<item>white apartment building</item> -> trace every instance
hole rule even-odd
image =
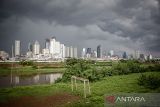
[[[15,40],[15,56],[20,56],[20,40]]]
[[[40,54],[40,45],[38,41],[35,41],[34,45],[33,46],[33,54],[36,55]]]

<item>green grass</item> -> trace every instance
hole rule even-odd
[[[125,93],[145,93],[160,92],[160,88],[155,90],[148,89],[142,86],[139,86],[137,83],[137,78],[142,74],[140,73],[133,73],[135,74],[123,75],[113,76],[107,77],[97,82],[94,82],[90,84],[91,86],[91,95],[87,97],[87,99],[82,99],[81,101],[74,103],[76,104],[71,104],[71,106],[76,107],[78,106],[81,107],[85,105],[92,106],[90,105],[100,106],[104,107],[104,96],[105,94],[118,93],[122,92]],[[55,83],[57,84],[49,85],[44,85],[30,86],[26,86],[10,88],[4,88],[0,89],[0,101],[7,101],[7,99],[16,97],[25,96],[45,96],[53,94],[59,92],[67,92],[78,95],[81,95],[82,97],[83,98],[83,84],[79,84],[79,87],[77,91],[71,92],[71,90],[70,83]],[[160,76],[160,73],[158,72],[147,72],[143,74],[149,75],[150,74],[155,74]],[[87,101],[87,105],[86,103]]]
[[[108,77],[109,78],[104,78],[104,79],[98,82],[94,83],[91,84],[92,95],[91,95],[89,99],[92,101],[90,102],[96,102],[97,104],[100,103],[100,104],[104,102],[104,98],[103,100],[104,94],[117,93],[123,92],[126,93],[139,93],[156,92],[160,92],[160,90],[156,89],[158,90],[153,90],[147,89],[142,86],[139,86],[137,83],[137,78],[141,75],[140,73],[136,73],[134,74],[124,75]],[[160,76],[160,73],[158,72],[147,72],[143,74],[156,74]]]
[[[0,102],[4,102],[11,98],[17,98],[23,96],[37,96],[35,97],[42,96],[46,96],[54,94],[60,92],[69,92],[70,90],[70,86],[68,84],[62,83],[56,83],[58,84],[46,85],[42,85],[26,86],[22,86],[10,88],[1,88],[0,91]]]

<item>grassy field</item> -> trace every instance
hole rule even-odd
[[[125,93],[139,93],[156,92],[160,92],[160,89],[153,90],[142,87],[144,86],[139,86],[137,83],[137,78],[142,74],[138,73],[134,73],[134,74],[125,75],[115,76],[106,77],[100,81],[91,83],[91,95],[86,98],[88,99],[84,99],[83,96],[83,91],[82,84],[79,84],[79,87],[77,91],[72,92],[71,90],[70,83],[58,83],[51,85],[46,85],[28,86],[22,87],[6,88],[0,89],[0,102],[4,102],[11,98],[13,99],[16,98],[23,96],[46,96],[61,92],[66,92],[81,96],[82,99],[75,103],[69,105],[72,106],[82,106],[87,105],[101,106],[103,107],[104,105],[104,95],[107,94],[124,92]],[[158,72],[147,72],[143,74],[152,74],[159,75],[160,77],[160,73]]]

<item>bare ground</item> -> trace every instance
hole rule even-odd
[[[41,97],[25,96],[14,99],[10,99],[10,100],[4,103],[0,103],[0,107],[55,107],[64,106],[64,105],[72,103],[79,100],[81,98],[78,96],[73,95],[66,93],[59,93],[49,96]]]

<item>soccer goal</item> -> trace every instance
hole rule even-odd
[[[74,89],[74,87],[76,91],[79,87],[80,88],[79,86],[78,88],[78,82],[76,81],[80,81],[83,82],[83,86],[84,96],[85,99],[87,97],[87,93],[89,96],[91,94],[89,81],[90,80],[86,79],[80,77],[72,76],[71,79],[71,88],[73,92]]]

